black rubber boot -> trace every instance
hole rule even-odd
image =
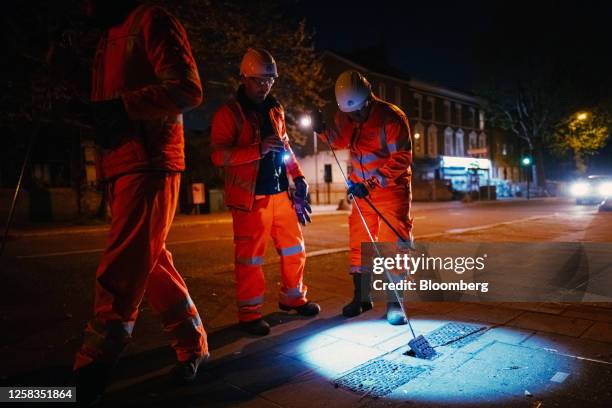
[[[343,316],[348,317],[353,317],[358,315],[373,308],[373,304],[370,293],[371,279],[371,274],[358,274],[352,274],[354,289],[354,297],[350,303],[343,307],[342,312]]]
[[[306,316],[313,316],[318,315],[321,309],[320,306],[316,303],[309,301],[303,305],[295,307],[289,306],[279,303],[279,308],[284,311],[288,311],[295,310],[299,315]]]
[[[240,322],[239,325],[241,329],[250,334],[258,336],[264,336],[270,334],[270,325],[263,319],[260,318],[255,320],[247,322]]]
[[[210,354],[206,354],[201,356],[195,356],[188,360],[183,362],[178,362],[174,367],[171,372],[171,376],[176,383],[181,384],[188,384],[192,382],[196,379],[198,372],[199,366],[204,365],[209,358]]]

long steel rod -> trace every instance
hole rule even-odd
[[[368,226],[355,197],[354,196],[353,203],[355,206],[370,240],[373,245],[378,257],[382,257],[382,256]],[[410,329],[413,338],[416,338],[414,330],[405,309],[403,302],[394,286],[393,291],[397,301],[406,320]],[[350,187],[349,180],[344,171],[331,144],[327,138],[324,139],[326,143],[332,153],[344,179],[346,186]],[[386,276],[389,282],[392,283],[393,281],[388,270],[384,268]],[[315,137],[319,136],[315,131]],[[376,209],[377,214],[379,214]]]

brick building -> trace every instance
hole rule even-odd
[[[327,50],[323,55],[323,61],[328,76],[333,79],[346,69],[355,69],[363,73],[372,84],[374,93],[381,98],[398,106],[407,114],[412,131],[414,160],[413,171],[413,181],[415,200],[444,200],[472,191],[478,191],[480,186],[491,185],[502,186],[512,181],[518,181],[518,160],[511,155],[512,145],[501,132],[487,129],[482,100],[471,94],[411,78],[392,69],[374,70]],[[314,177],[313,156],[301,159],[312,185],[319,185],[325,201],[334,202],[343,187],[341,179],[332,178],[332,183],[325,184],[326,166],[335,164],[324,146],[320,146],[318,158],[318,180]],[[336,110],[333,88],[325,95],[329,103],[325,109],[330,118]],[[500,167],[496,167],[492,161],[498,156],[505,159]],[[348,168],[348,154],[338,152],[344,157]],[[498,188],[500,194],[505,195],[507,188]],[[503,143],[495,140],[500,137]]]

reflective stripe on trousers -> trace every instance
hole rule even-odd
[[[279,301],[284,304],[295,307],[306,303],[306,294],[307,288],[302,282],[306,257],[302,232],[290,200],[286,192],[282,192],[256,199],[252,211],[232,210],[235,250],[235,267],[238,315],[240,321],[249,321],[261,318],[261,307],[263,303],[265,290],[265,281],[262,267],[268,241],[271,236],[278,253],[281,257],[281,279],[282,283],[279,296]]]
[[[409,187],[400,185],[396,185],[385,188],[376,188],[368,198],[373,205],[380,211],[402,237],[412,242],[412,222],[410,216],[410,209],[411,199]],[[358,213],[355,204],[349,217],[350,252],[350,273],[368,272],[361,269],[361,242],[370,242],[369,236]],[[364,200],[357,199],[357,202],[374,240],[378,242],[398,242],[398,237],[379,217]]]
[[[112,215],[112,222],[107,246],[96,274],[95,299],[95,315],[85,330],[86,340],[76,357],[74,366],[75,370],[96,361],[111,360],[117,358],[131,334],[131,328],[136,320],[141,302],[145,296],[155,312],[161,314],[165,330],[169,332],[183,324],[189,329],[177,331],[178,335],[172,343],[179,361],[184,361],[194,356],[208,353],[206,334],[202,325],[194,325],[193,321],[199,321],[197,310],[190,298],[186,285],[174,266],[171,253],[165,248],[165,241],[177,204],[180,174],[140,173],[122,176],[109,186],[109,199]]]

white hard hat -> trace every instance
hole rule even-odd
[[[267,50],[260,48],[249,48],[243,57],[240,67],[240,75],[247,77],[257,77],[262,78],[271,77],[275,78],[278,77],[276,62],[272,56]]]
[[[335,85],[335,93],[337,102],[340,110],[344,112],[352,112],[361,109],[371,94],[371,86],[367,79],[361,74],[354,70],[348,70],[339,75]]]

